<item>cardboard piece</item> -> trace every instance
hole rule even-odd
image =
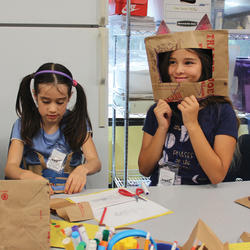
[[[248,208],[250,208],[250,196],[249,196],[247,197],[246,197],[235,200],[235,202]]]
[[[198,99],[202,99],[212,95],[224,96],[228,96],[228,32],[225,30],[198,30],[194,31],[178,32],[175,33],[156,35],[145,38],[145,43],[153,92],[155,102],[159,99],[164,99],[170,102],[176,102],[181,101],[185,96],[195,95]],[[210,49],[213,55],[212,78],[202,82],[176,83],[172,82],[170,83],[162,82],[158,66],[158,54],[179,49],[186,49],[188,48],[197,48]]]
[[[135,16],[147,16],[147,12],[148,0],[131,0],[130,11],[130,15]],[[127,1],[125,0],[115,0],[110,3],[109,3],[112,7],[109,8],[109,14],[112,15],[114,14],[119,15],[126,15],[127,11]],[[113,13],[111,12],[114,11]]]
[[[246,232],[243,232],[240,237],[243,242],[250,242],[250,233]]]
[[[227,243],[223,244],[219,239],[212,231],[203,221],[199,219],[191,234],[189,238],[186,242],[181,248],[181,250],[190,250],[195,243],[196,242],[200,242],[202,243],[203,249],[214,250],[214,249],[219,250],[229,250],[229,244]]]
[[[91,206],[90,206],[89,202],[72,203],[62,198],[55,198],[50,200],[50,208],[52,213],[56,213],[57,215],[65,220],[72,222],[79,221],[89,220],[94,218]]]
[[[164,20],[162,20],[160,24],[156,33],[157,35],[162,34],[166,34],[170,33],[170,31]]]
[[[0,237],[0,249],[24,250],[44,249],[42,250],[50,249],[49,239],[50,223],[49,196],[49,183],[45,180],[1,180],[0,183]]]
[[[211,30],[212,28],[212,26],[210,22],[209,18],[207,14],[205,14],[200,21],[197,26],[195,30]]]
[[[50,199],[50,211],[54,214],[56,214],[56,210],[60,208],[63,208],[72,204],[73,203],[65,199],[61,198],[52,198],[54,199]]]

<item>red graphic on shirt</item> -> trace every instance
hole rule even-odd
[[[3,193],[1,196],[2,201],[3,200],[7,200],[8,198],[8,194],[7,193]]]

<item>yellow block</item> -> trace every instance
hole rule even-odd
[[[116,243],[113,247],[113,250],[123,250],[132,249],[136,249],[138,244],[136,239],[133,237],[128,237],[126,238],[125,238]]]

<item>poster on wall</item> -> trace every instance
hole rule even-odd
[[[194,30],[199,22],[206,13],[210,21],[211,19],[211,0],[164,0],[164,4],[163,9],[164,7],[163,16],[165,21],[171,32],[176,32]]]

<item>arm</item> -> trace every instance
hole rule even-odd
[[[194,96],[191,96],[184,99],[178,106],[182,113],[183,119],[184,124],[188,131],[193,148],[198,161],[204,171],[212,183],[215,184],[221,182],[225,177],[229,168],[232,158],[236,143],[236,139],[230,136],[226,135],[216,135],[214,143],[213,148],[211,147],[204,134],[198,122],[198,118],[199,104]]]
[[[87,141],[83,144],[82,149],[85,159],[85,163],[80,165],[75,168],[69,176],[65,185],[65,193],[69,193],[69,194],[81,192],[81,191],[84,187],[86,183],[87,175],[90,175],[95,173],[101,170],[101,163],[98,156],[94,143],[91,136],[90,137],[90,133]]]
[[[157,104],[157,105],[154,110],[155,115],[157,119],[158,125],[158,127],[154,136],[152,136],[144,131],[142,143],[138,161],[139,169],[140,173],[144,175],[145,176],[150,176],[153,171],[156,164],[159,160],[162,154],[163,145],[164,145],[166,137],[167,132],[170,125],[172,113],[172,111],[170,107],[167,103],[166,101],[160,99]]]
[[[14,138],[11,142],[9,149],[7,161],[5,169],[5,176],[11,179],[15,179],[19,180],[30,179],[38,180],[45,179],[41,176],[36,174],[31,171],[20,168],[20,165],[22,160],[24,145],[22,141],[15,139]]]

